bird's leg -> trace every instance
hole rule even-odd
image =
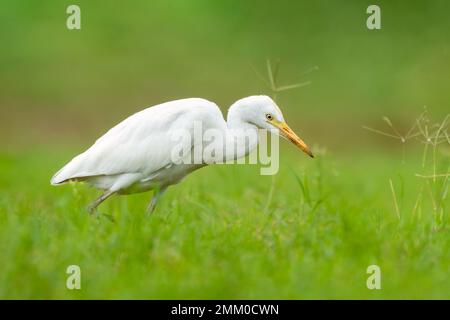
[[[158,199],[160,198],[165,191],[167,187],[164,187],[156,189],[151,200],[147,208],[147,215],[149,215],[155,210]]]
[[[90,214],[96,213],[95,212],[98,206],[99,205],[108,198],[116,192],[112,191],[109,191],[109,190],[105,192],[102,195],[94,201],[88,206],[88,210]]]

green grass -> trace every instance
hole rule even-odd
[[[301,154],[283,150],[279,174],[273,177],[259,175],[258,166],[219,166],[204,168],[169,190],[151,217],[145,216],[145,207],[150,197],[149,193],[113,198],[102,205],[98,216],[89,216],[84,208],[98,193],[94,190],[82,185],[49,186],[49,177],[78,150],[54,152],[40,147],[26,153],[20,152],[3,153],[0,157],[0,298],[51,298],[55,299],[98,298],[290,298],[450,298],[450,240],[448,203],[443,202],[441,214],[435,214],[424,193],[420,211],[412,212],[422,180],[413,175],[420,168],[414,155],[403,165],[399,156],[371,153],[354,155],[350,158],[322,155],[312,161]],[[379,265],[382,273],[382,290],[369,290],[366,286],[366,268],[373,263]],[[81,290],[68,290],[65,286],[67,265],[80,265],[82,276]],[[396,214],[388,179],[393,180],[401,218]]]
[[[448,127],[438,128],[427,117],[412,118],[426,105],[441,122],[449,110],[450,38],[449,0],[377,1],[382,9],[382,30],[373,31],[366,29],[366,8],[373,1],[218,1],[196,0],[114,2],[80,0],[82,30],[70,31],[65,27],[66,9],[73,1],[6,1],[0,12],[0,38],[5,45],[0,52],[0,134],[3,138],[0,147],[0,298],[389,298],[450,298],[449,178],[425,179],[414,174],[448,174],[450,167]],[[256,73],[266,76],[265,58],[282,62],[276,87],[311,81],[311,86],[278,94],[277,101],[290,125],[309,143],[327,146],[336,153],[311,160],[284,142],[279,175],[261,177],[257,166],[219,166],[201,169],[167,192],[152,217],[145,216],[150,193],[112,198],[100,207],[99,216],[89,216],[85,208],[99,193],[83,185],[49,186],[50,176],[83,148],[75,147],[99,136],[116,123],[144,107],[179,98],[200,96],[216,102],[224,110],[240,97],[261,93],[274,94]],[[81,266],[82,290],[66,290],[66,267],[73,264]],[[373,263],[381,266],[382,290],[366,289],[366,268]],[[409,149],[410,143],[427,140],[434,132],[444,150],[436,152],[431,138],[423,169],[420,150]],[[408,131],[410,121],[416,130]],[[303,74],[315,65],[314,72]],[[406,153],[400,149],[403,139]]]

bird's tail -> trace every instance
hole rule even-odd
[[[64,167],[61,169],[53,175],[50,181],[51,185],[58,185],[63,183],[68,179],[64,179],[61,174],[65,167]]]
[[[51,185],[57,185],[62,184],[66,182],[79,176],[80,175],[79,168],[81,160],[81,155],[78,155],[54,174],[50,181]]]

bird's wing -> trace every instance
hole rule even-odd
[[[114,175],[128,173],[141,173],[143,178],[149,176],[154,172],[173,163],[172,153],[175,147],[184,144],[183,148],[191,149],[195,142],[191,139],[174,140],[174,133],[189,133],[193,138],[194,122],[199,120],[207,127],[224,125],[223,117],[217,105],[204,99],[192,98],[173,101],[148,108],[131,116],[112,128],[83,153],[77,156],[53,176],[50,183],[58,184],[71,179],[104,175]]]

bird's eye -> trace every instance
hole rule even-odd
[[[266,119],[269,121],[273,120],[273,116],[270,114],[266,114]]]

